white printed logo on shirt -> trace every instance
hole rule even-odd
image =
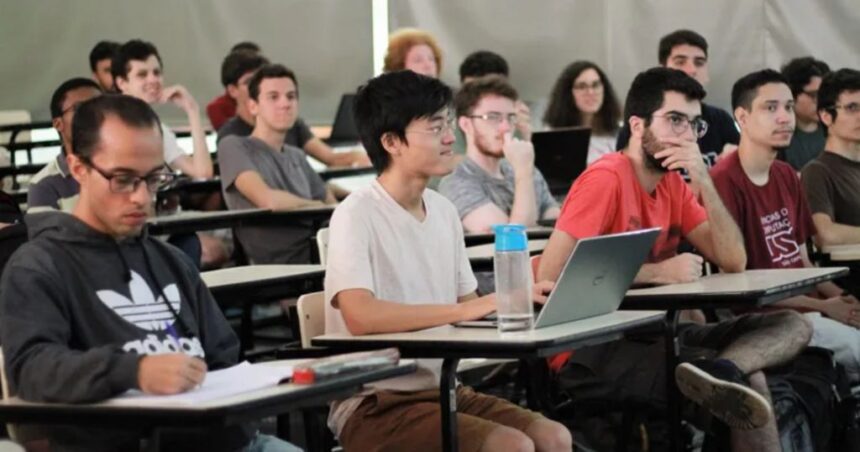
[[[99,299],[108,307],[125,320],[146,331],[164,331],[176,320],[161,295],[156,298],[151,289],[142,276],[131,270],[131,280],[129,284],[131,299],[112,290],[101,290],[96,292]],[[178,314],[181,307],[179,291],[176,284],[170,284],[164,287],[163,292],[174,311]]]
[[[793,264],[802,257],[800,255],[801,249],[794,236],[793,225],[789,217],[789,211],[786,207],[779,210],[761,217],[761,223],[763,228],[765,239],[772,262],[777,263],[784,267]]]

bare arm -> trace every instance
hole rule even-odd
[[[185,174],[196,179],[211,179],[213,175],[213,165],[206,141],[206,137],[201,118],[199,106],[196,101],[184,87],[178,85],[164,89],[163,94],[163,102],[171,102],[180,107],[187,115],[193,143],[193,151],[191,156],[184,155],[169,163],[173,167],[179,169]]]
[[[552,232],[541,257],[536,279],[538,281],[557,281],[562,269],[577,243],[577,239],[567,233],[557,229]]]
[[[313,137],[305,143],[304,148],[305,152],[326,165],[335,167],[362,166],[370,166],[370,161],[366,153],[361,151],[343,152],[336,152],[329,146],[319,138]]]
[[[560,214],[560,208],[558,207],[553,207],[546,210],[541,218],[542,220],[546,220],[557,219]]]
[[[860,244],[860,227],[847,225],[834,222],[829,215],[822,213],[816,213],[811,215],[817,231],[815,238],[818,245],[823,247],[828,246],[851,244]]]
[[[511,216],[510,222],[508,216],[492,202],[488,202],[474,209],[463,217],[462,223],[465,230],[472,233],[482,233],[491,231],[492,225],[499,224],[506,224],[513,221]]]
[[[258,208],[265,208],[275,210],[289,210],[303,207],[320,206],[324,205],[324,202],[302,198],[286,191],[274,189],[270,188],[256,171],[245,171],[236,176],[235,184],[240,193]],[[331,196],[330,191],[327,195]]]
[[[454,304],[437,304],[410,305],[377,299],[370,290],[363,289],[349,289],[337,293],[331,303],[340,310],[347,327],[352,335],[404,332],[418,330],[444,325],[460,321],[480,319],[495,310],[495,295],[490,295],[478,298],[473,298]]]

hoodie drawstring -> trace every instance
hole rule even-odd
[[[125,282],[127,283],[131,281],[131,274],[129,265],[121,249],[119,242],[114,241],[115,246],[118,254],[122,262],[123,266],[123,277]]]

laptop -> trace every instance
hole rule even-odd
[[[341,98],[335,117],[330,136],[324,141],[331,146],[337,146],[354,145],[358,143],[360,139],[354,119],[353,106],[355,94],[344,94]]]
[[[601,236],[579,240],[561,272],[554,288],[537,316],[534,327],[536,329],[611,313],[618,309],[641,266],[645,261],[660,231],[660,227],[642,230]],[[459,322],[454,326],[467,327],[496,328],[496,320],[479,320],[470,322]]]
[[[540,170],[547,182],[553,196],[563,196],[567,194],[572,183],[586,168],[591,129],[586,127],[572,127],[540,132],[533,132],[532,139],[535,155],[535,166]]]

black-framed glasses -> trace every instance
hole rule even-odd
[[[675,134],[680,135],[691,129],[697,138],[701,138],[707,133],[708,127],[708,123],[701,118],[695,118],[691,120],[687,116],[679,114],[670,113],[665,115],[653,115],[651,116],[665,119],[669,123],[671,128]]]
[[[119,194],[126,194],[135,192],[138,188],[141,182],[145,183],[149,193],[156,193],[158,189],[171,182],[175,177],[172,173],[168,172],[164,167],[158,169],[144,176],[139,176],[128,173],[110,173],[100,168],[90,161],[82,159],[85,164],[93,169],[109,182],[109,187],[111,192]]]
[[[498,112],[490,112],[480,115],[470,115],[467,117],[474,119],[481,119],[489,122],[497,126],[502,124],[503,121],[507,120],[508,123],[513,126],[516,126],[519,120],[517,113],[511,113],[505,114]]]
[[[845,105],[834,105],[833,108],[836,109],[841,109],[853,115],[854,114],[860,113],[860,103],[853,102]]]
[[[587,90],[596,91],[603,89],[603,84],[601,80],[597,80],[591,83],[583,82],[573,84],[573,90],[582,92]]]

